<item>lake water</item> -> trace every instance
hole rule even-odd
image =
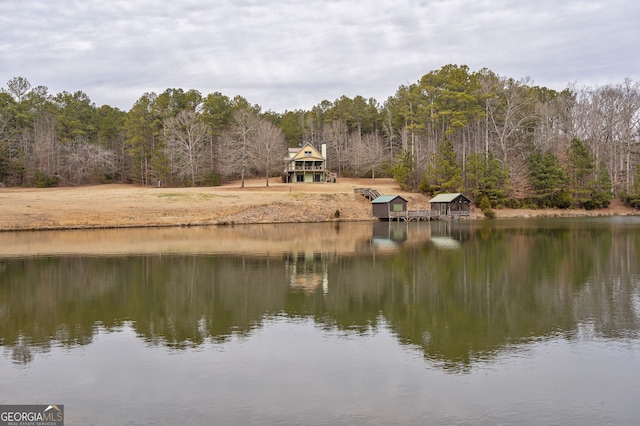
[[[0,404],[64,404],[67,425],[278,424],[398,424],[637,425],[640,411],[640,218],[631,217],[604,218],[412,223],[347,223],[47,232],[0,233]]]

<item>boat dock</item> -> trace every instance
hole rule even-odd
[[[441,194],[430,200],[431,205],[431,209],[425,209],[411,210],[407,209],[407,200],[398,195],[387,195],[383,196],[379,191],[371,188],[354,188],[354,192],[361,195],[372,202],[373,210],[373,215],[379,219],[391,221],[427,221],[445,219],[457,220],[470,219],[470,209],[469,205],[471,201],[459,193],[453,194]]]
[[[388,221],[424,221],[439,220],[440,216],[439,212],[430,210],[409,210],[405,211],[390,211]]]

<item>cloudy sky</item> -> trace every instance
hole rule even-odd
[[[640,2],[636,0],[176,0],[1,0],[0,5],[0,84],[3,88],[11,77],[26,77],[33,86],[45,85],[51,93],[82,90],[99,106],[105,104],[127,111],[144,92],[160,93],[168,88],[197,89],[204,95],[217,91],[231,97],[239,94],[252,103],[279,112],[301,108],[307,110],[325,99],[332,101],[343,95],[373,97],[383,103],[400,85],[417,82],[421,76],[446,64],[468,65],[473,72],[485,67],[502,76],[518,79],[529,77],[535,84],[555,89],[565,89],[570,82],[582,87],[621,83],[625,78],[640,81]]]

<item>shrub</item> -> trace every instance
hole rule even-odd
[[[494,210],[490,208],[489,209],[483,210],[483,214],[489,219],[491,219],[495,218],[496,214]]]
[[[50,176],[46,175],[40,171],[36,171],[34,177],[34,186],[42,188],[58,186],[59,180],[57,176]]]
[[[479,205],[480,209],[484,211],[484,210],[489,209],[491,208],[491,204],[487,195],[481,197]]]
[[[491,219],[495,217],[495,211],[491,208],[491,204],[488,197],[486,195],[482,197],[480,201],[479,206],[485,216],[486,217]]]
[[[214,172],[212,170],[212,172],[205,174],[202,179],[201,186],[220,186],[221,184],[219,176]]]
[[[551,198],[551,206],[556,208],[565,209],[569,208],[573,204],[573,200],[571,196],[567,193],[563,191],[559,191],[554,194]]]
[[[504,207],[509,208],[517,209],[522,208],[524,204],[523,200],[512,198],[505,200]]]

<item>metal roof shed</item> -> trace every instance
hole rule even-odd
[[[460,193],[443,193],[434,197],[429,201],[431,205],[431,210],[437,212],[442,216],[449,216],[455,218],[466,217],[470,217],[471,204],[471,200],[462,194]]]
[[[380,196],[371,201],[372,207],[372,212],[374,216],[380,219],[390,219],[390,212],[407,212],[407,200],[398,195],[386,195],[384,196]]]

